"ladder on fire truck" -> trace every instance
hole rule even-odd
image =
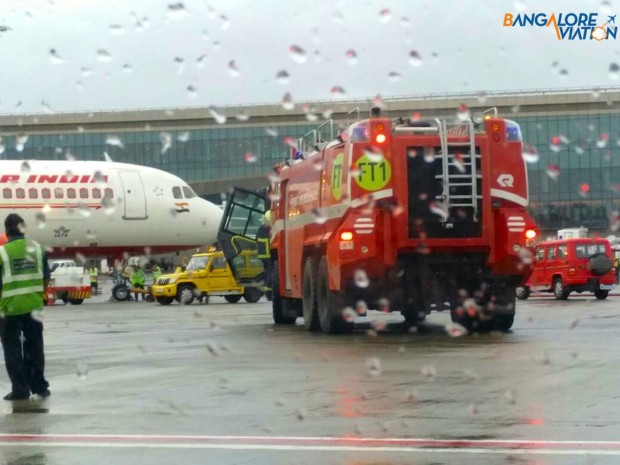
[[[479,203],[483,197],[478,188],[478,180],[482,179],[481,168],[481,155],[477,150],[475,139],[475,128],[472,120],[460,122],[450,122],[446,120],[436,120],[441,146],[442,173],[437,175],[436,178],[442,180],[444,187],[443,195],[439,196],[447,208],[471,208],[474,222],[479,220]]]

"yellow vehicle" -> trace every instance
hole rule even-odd
[[[210,251],[205,253],[194,254],[187,265],[185,271],[178,271],[173,274],[162,275],[152,287],[152,296],[162,305],[169,305],[175,300],[180,303],[187,305],[192,303],[196,298],[208,300],[210,296],[222,296],[230,303],[236,303],[240,301],[242,296],[247,302],[253,303],[257,302],[263,294],[258,287],[243,287],[236,280],[222,252],[218,251]],[[256,251],[244,251],[233,260],[241,278],[255,276],[261,273],[263,269],[261,261],[256,257]]]

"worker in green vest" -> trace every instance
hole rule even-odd
[[[160,276],[161,276],[162,272],[158,264],[156,263],[155,263],[152,268],[152,272],[153,284],[155,284]]]
[[[96,267],[92,267],[89,272],[90,277],[90,281],[92,293],[94,295],[96,295],[98,291],[98,270]]]
[[[3,348],[6,368],[12,385],[12,391],[3,398],[10,401],[29,399],[31,393],[44,398],[50,396],[49,385],[44,376],[45,361],[43,339],[43,325],[40,320],[33,317],[32,312],[42,310],[44,302],[44,291],[50,279],[50,270],[45,251],[41,244],[25,239],[25,222],[18,214],[9,214],[4,222],[8,243],[0,247],[0,276],[1,281],[0,312],[4,316],[0,320],[0,336]]]
[[[145,285],[145,276],[144,272],[139,265],[135,265],[135,270],[130,279],[131,283],[133,289],[144,289]],[[144,302],[145,298],[145,295],[137,292],[134,293],[135,300],[137,303],[139,295],[141,295]]]

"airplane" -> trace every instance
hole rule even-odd
[[[0,28],[0,33],[3,32],[7,32],[12,30],[11,28],[7,26],[1,25]]]
[[[187,183],[175,175],[150,167],[114,162],[106,156],[107,161],[0,161],[0,230],[5,217],[12,212],[24,217],[27,229],[26,236],[48,248],[49,258],[99,258],[120,259],[124,257],[162,254],[214,244],[222,214],[221,208],[197,196]]]
[[[615,25],[615,19],[616,15],[612,15],[614,16],[608,16],[608,23],[614,23]]]

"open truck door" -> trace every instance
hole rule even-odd
[[[264,279],[264,269],[262,263],[257,257],[258,251],[256,238],[258,229],[262,223],[267,207],[267,199],[262,195],[239,188],[235,188],[228,198],[218,232],[217,239],[237,282],[245,286],[259,285]],[[240,254],[245,251],[250,251],[252,265],[260,263],[258,275],[256,266],[251,266],[246,258]]]

